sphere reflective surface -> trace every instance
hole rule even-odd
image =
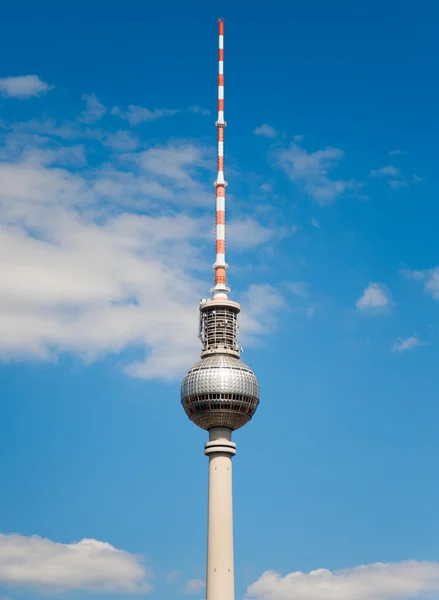
[[[246,424],[253,417],[259,402],[259,388],[254,372],[239,359],[227,354],[217,354],[205,358],[197,362],[188,372],[183,381],[181,389],[181,401],[186,413],[195,424],[206,430],[216,427],[225,427],[235,430]]]

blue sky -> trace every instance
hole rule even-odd
[[[81,600],[97,594],[102,598],[203,599],[207,495],[206,435],[188,421],[178,401],[181,377],[198,357],[197,310],[199,298],[208,296],[213,276],[217,17],[225,16],[226,177],[228,181],[228,264],[232,297],[242,303],[243,360],[253,368],[261,385],[261,405],[252,423],[234,436],[239,448],[234,463],[236,597],[257,600],[369,600],[439,597],[439,484],[437,479],[439,242],[437,234],[438,38],[439,6],[433,2],[271,2],[269,6],[225,1],[220,11],[206,3],[152,5],[129,1],[119,5],[78,0],[74,5],[51,2],[10,4],[2,9],[0,93],[0,383],[3,397],[0,424],[0,598],[31,599],[47,594]]]

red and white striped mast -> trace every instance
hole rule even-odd
[[[216,188],[216,260],[214,264],[215,273],[214,284],[212,291],[214,299],[227,299],[229,291],[226,274],[227,265],[225,261],[225,190],[227,183],[224,178],[224,131],[226,124],[224,117],[224,20],[219,18],[219,43],[218,66],[218,117],[216,122],[218,146],[217,165],[217,178],[214,184]]]

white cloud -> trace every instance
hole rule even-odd
[[[0,79],[0,93],[7,97],[22,99],[26,99],[35,96],[39,96],[44,93],[46,93],[52,88],[47,83],[43,81],[36,75],[27,75],[25,76],[9,77]]]
[[[94,93],[89,95],[85,94],[82,97],[86,104],[86,108],[83,112],[80,117],[80,121],[87,123],[93,123],[101,119],[105,115],[107,111],[107,107],[100,102],[97,97]]]
[[[169,583],[173,583],[180,578],[182,574],[181,570],[174,570],[166,574],[166,579]]]
[[[313,301],[306,282],[298,280],[300,281],[290,281],[285,283],[285,286],[296,298],[292,304],[292,308],[297,314],[304,315],[308,318],[313,318],[318,310],[320,310],[320,304]]]
[[[59,543],[36,536],[27,537],[17,534],[0,534],[0,581],[1,585],[28,587],[36,589],[42,593],[76,590],[98,592],[133,593],[145,593],[151,590],[150,575],[140,558],[125,551],[116,549],[112,545],[92,539],[84,539],[79,542],[68,544]]]
[[[32,119],[28,121],[15,123],[10,126],[10,128],[16,136],[20,133],[34,134],[41,137],[41,141],[45,141],[46,136],[59,139],[72,141],[81,137],[85,137],[85,132],[81,129],[81,125],[76,122],[59,123],[54,119],[49,118],[44,120],[36,119]]]
[[[0,359],[56,360],[61,353],[70,353],[88,362],[130,348],[138,352],[138,359],[124,367],[131,376],[154,378],[178,378],[197,356],[199,351],[196,330],[198,300],[207,294],[213,274],[205,245],[214,259],[214,220],[210,171],[214,171],[213,152],[197,144],[187,142],[164,145],[107,159],[101,164],[88,165],[83,149],[45,135],[13,130],[0,148],[0,270]],[[229,240],[232,249],[244,251],[273,239],[273,230],[248,216],[231,223]],[[279,299],[275,290],[261,289],[267,309],[266,320],[260,322],[258,302],[248,302],[246,332],[251,339],[271,330]],[[96,132],[94,143],[109,143],[110,133]],[[192,209],[204,205],[210,213]],[[75,164],[75,170],[68,171],[67,164]]]
[[[389,151],[389,156],[402,155],[407,154],[406,152],[400,149],[397,149]]]
[[[265,572],[256,582],[249,586],[247,593],[247,598],[257,600],[413,600],[418,598],[435,597],[439,594],[439,562],[429,562],[405,561],[398,563],[379,563],[356,567],[332,572],[326,569],[319,569],[308,573],[294,572],[283,577],[277,573],[270,571]]]
[[[407,180],[403,177],[400,170],[392,165],[388,165],[388,166],[378,169],[370,171],[370,176],[377,178],[387,178],[388,183],[391,188],[396,189],[408,187],[409,183],[413,184],[423,182],[424,180],[414,173],[411,178]],[[394,151],[393,154],[399,153],[403,153],[401,152]]]
[[[430,294],[434,299],[439,301],[439,267],[434,267],[436,268],[430,269],[417,271],[403,270],[402,273],[406,278],[415,280],[424,281],[424,288],[426,292]]]
[[[281,310],[286,307],[286,303],[285,299],[276,288],[268,284],[252,284],[246,292],[241,295],[240,301],[243,307],[243,311],[240,315],[241,335],[243,343],[251,345],[257,344],[259,335],[272,331],[276,325],[278,316]]]
[[[394,180],[390,179],[388,182],[389,186],[394,189],[399,189],[405,187],[407,187],[407,182],[404,180]]]
[[[380,177],[391,176],[395,177],[400,175],[400,170],[396,168],[392,165],[388,165],[388,166],[373,170],[370,171],[370,175],[373,177]]]
[[[120,130],[114,133],[105,133],[102,140],[104,145],[112,149],[117,152],[130,152],[136,149],[139,145],[139,141],[136,135],[130,131]]]
[[[178,111],[173,109],[158,109],[150,110],[141,106],[129,105],[127,111],[123,111],[117,106],[112,109],[112,114],[127,120],[131,126],[135,126],[143,122],[156,120],[163,117],[175,115]]]
[[[402,269],[400,272],[405,278],[413,280],[422,281],[425,277],[425,273],[427,272],[428,274],[428,271],[421,271],[423,270],[416,271],[412,271],[408,269]]]
[[[201,579],[189,579],[185,584],[184,589],[184,593],[189,595],[192,594],[197,594],[201,592],[204,588],[205,586],[205,582]]]
[[[313,216],[310,220],[310,223],[313,227],[317,228],[321,228],[321,225],[319,221],[314,217]]]
[[[241,219],[235,219],[231,220],[227,228],[227,240],[233,247],[243,249],[257,247],[265,243],[275,235],[276,235],[278,240],[282,237],[283,231],[276,231],[265,226],[252,218],[243,218]]]
[[[204,109],[201,107],[197,105],[194,105],[189,108],[190,111],[197,114],[201,114],[205,116],[209,116],[211,113],[208,109]]]
[[[137,157],[138,163],[143,170],[154,173],[158,176],[164,178],[180,188],[185,187],[194,188],[199,186],[193,176],[202,169],[207,169],[211,167],[212,163],[209,158],[206,148],[189,143],[177,144],[173,143],[167,145],[155,147],[141,153]]]
[[[339,149],[330,147],[320,150],[314,152],[310,152],[300,146],[296,143],[292,143],[289,148],[284,149],[277,152],[277,160],[280,167],[282,168],[292,181],[303,183],[306,192],[320,204],[327,204],[335,200],[340,195],[356,186],[355,181],[350,181],[338,179],[330,179],[329,173],[337,167],[344,155],[343,151]]]
[[[356,306],[360,311],[370,313],[381,313],[387,310],[391,305],[391,298],[389,290],[382,284],[372,282],[365,289],[362,296],[356,301]]]
[[[317,308],[317,306],[309,306],[308,308],[307,306],[306,313],[308,318],[313,318],[314,314],[315,315]]]
[[[417,336],[414,335],[407,338],[400,338],[396,340],[393,344],[392,349],[395,352],[403,352],[408,350],[412,350],[418,347],[426,345],[426,342],[422,342]]]
[[[425,272],[425,290],[430,293],[435,300],[439,300],[439,267],[434,268]]]
[[[306,284],[304,281],[296,281],[292,282],[289,282],[286,284],[288,289],[295,295],[304,298],[308,297],[309,295]]]
[[[267,124],[262,124],[262,125],[255,128],[253,132],[256,136],[257,135],[270,138],[275,138],[277,134],[276,133],[275,129],[271,126]]]

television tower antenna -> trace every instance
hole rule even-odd
[[[255,413],[259,403],[259,387],[255,374],[240,359],[240,347],[238,339],[238,316],[241,305],[228,299],[229,291],[227,284],[225,254],[225,189],[227,185],[224,176],[224,131],[226,124],[224,117],[224,20],[219,18],[218,95],[218,117],[216,122],[218,141],[218,169],[215,183],[216,193],[216,259],[213,266],[215,273],[211,299],[200,301],[200,322],[201,358],[188,372],[183,380],[181,388],[181,402],[188,417],[199,427],[209,432],[209,440],[205,445],[205,453],[209,458],[208,511],[208,534],[206,588],[206,600],[234,600],[233,512],[232,507],[232,458],[236,453],[236,445],[232,440],[232,432],[247,424]]]
[[[214,264],[215,273],[214,284],[212,291],[214,298],[227,298],[230,291],[227,285],[225,254],[225,189],[227,186],[224,176],[224,132],[226,125],[224,118],[224,20],[219,18],[219,37],[218,60],[218,112],[216,124],[217,130],[217,178],[214,184],[216,189],[216,260]]]

